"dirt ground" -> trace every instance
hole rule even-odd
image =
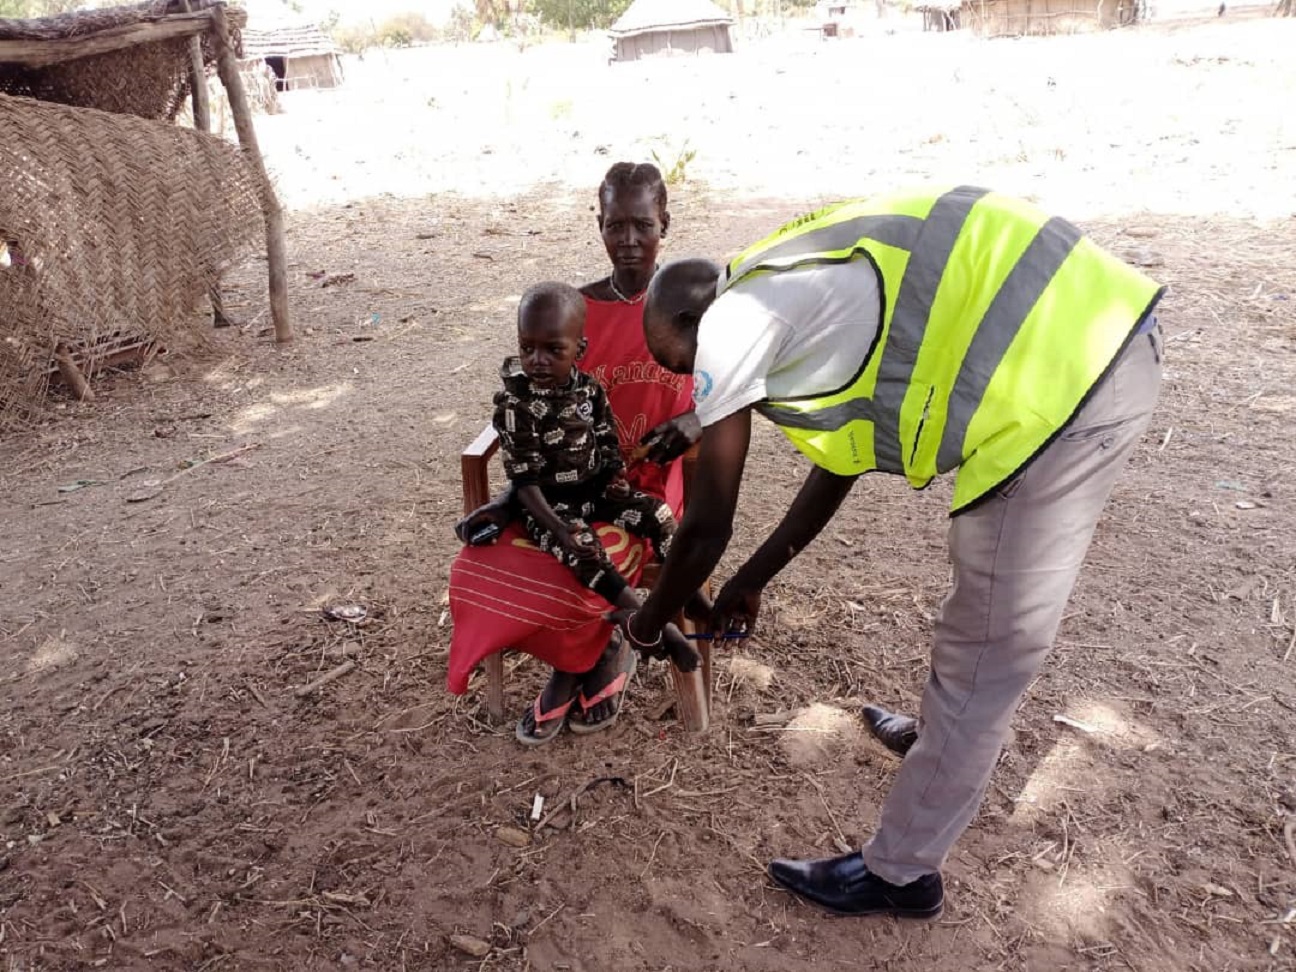
[[[8,972],[69,969],[730,970],[844,969],[1221,971],[1296,968],[1296,849],[1282,831],[1296,819],[1296,447],[1296,282],[1292,115],[1292,24],[1259,22],[988,45],[963,37],[897,37],[896,63],[922,52],[968,85],[895,130],[896,107],[885,103],[817,146],[792,111],[762,121],[773,159],[799,141],[812,156],[776,193],[753,136],[726,148],[712,130],[728,110],[712,100],[686,115],[700,153],[673,195],[669,254],[730,252],[836,189],[829,165],[851,138],[869,184],[948,174],[1062,203],[1099,239],[1166,282],[1167,384],[1153,427],[1111,500],[1051,661],[1027,697],[982,812],[949,861],[947,913],[936,925],[827,919],[771,887],[762,870],[770,856],[831,854],[867,839],[898,761],[863,737],[855,712],[866,699],[914,711],[922,687],[931,621],[949,578],[944,543],[949,484],[918,494],[882,477],[865,481],[826,533],[771,590],[758,641],[718,656],[713,728],[690,737],[673,720],[664,668],[643,669],[612,732],[531,752],[485,720],[480,681],[462,700],[445,694],[446,584],[460,499],[457,453],[483,425],[519,291],[537,278],[589,279],[604,272],[590,205],[598,175],[616,157],[645,155],[622,118],[574,138],[547,114],[534,153],[521,155],[528,132],[502,126],[492,148],[458,125],[473,106],[455,103],[432,141],[390,123],[386,155],[358,150],[363,126],[309,142],[327,95],[304,96],[262,129],[289,202],[295,344],[268,344],[262,260],[229,278],[230,304],[248,325],[217,336],[213,354],[99,378],[94,406],[55,400],[48,421],[0,446],[0,955]],[[775,523],[806,470],[775,430],[760,426],[726,575]],[[782,77],[779,97],[793,104],[823,70],[888,42],[870,37],[775,68],[735,54],[733,71]],[[1136,59],[1150,95],[1102,107],[1113,72],[1084,72],[1094,51]],[[519,709],[542,683],[537,665],[509,662],[508,705]],[[386,167],[395,146],[408,153],[403,182],[356,170],[354,154]],[[320,608],[349,601],[368,609],[364,625],[325,620]],[[1043,112],[1036,103],[1060,86],[1078,117]],[[295,691],[349,659],[356,667],[308,695]],[[570,95],[575,116],[608,93],[592,86]],[[556,814],[542,829],[528,819],[537,793]],[[491,950],[473,957],[450,942],[471,935]],[[978,99],[985,118],[972,145],[968,109]]]

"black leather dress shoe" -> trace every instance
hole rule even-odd
[[[918,733],[918,721],[911,717],[895,713],[874,705],[865,705],[862,711],[862,717],[871,734],[887,748],[902,758],[916,742]]]
[[[943,881],[938,873],[923,876],[907,885],[895,885],[884,881],[868,870],[859,851],[841,857],[804,861],[778,859],[769,864],[768,873],[776,883],[837,915],[852,916],[889,915],[897,917],[930,920],[938,919],[943,909]]]

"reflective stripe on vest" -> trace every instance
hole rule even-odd
[[[954,510],[962,509],[1023,467],[1069,420],[1162,293],[1155,283],[1097,247],[1068,221],[1044,216],[1028,204],[970,186],[939,194],[907,194],[830,206],[792,222],[743,252],[730,264],[722,292],[754,274],[867,258],[879,272],[883,312],[875,347],[845,388],[804,399],[764,402],[756,408],[784,429],[795,444],[818,464],[843,475],[876,469],[903,474],[918,488],[938,474],[961,466]]]

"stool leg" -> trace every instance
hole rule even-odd
[[[702,658],[701,669],[703,677],[708,716],[712,703],[712,695],[714,683],[712,668],[712,651],[713,641],[699,641],[698,646]],[[703,592],[709,600],[714,600],[714,588],[709,577],[703,586]]]
[[[671,675],[677,695],[677,709],[681,723],[686,731],[697,733],[706,731],[709,726],[709,645],[703,641],[698,648],[703,662],[692,672],[684,672],[671,663]],[[681,615],[676,622],[684,633],[693,633],[697,626]]]
[[[698,648],[702,658],[700,669],[702,674],[704,693],[708,716],[712,705],[713,678],[712,669],[712,643],[708,641],[699,642]]]
[[[504,679],[503,652],[497,652],[487,657],[484,662],[487,682],[487,710],[492,722],[497,724],[502,722],[504,718]]]

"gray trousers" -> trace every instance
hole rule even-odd
[[[1156,329],[1135,337],[1092,397],[1063,432],[1023,473],[989,500],[950,521],[949,544],[954,580],[936,621],[929,679],[922,699],[918,740],[905,757],[885,802],[878,831],[862,851],[866,866],[884,880],[901,885],[941,869],[950,850],[979,809],[1018,703],[1048,655],[1099,518],[1114,483],[1148,425],[1161,383],[1161,333]]]

